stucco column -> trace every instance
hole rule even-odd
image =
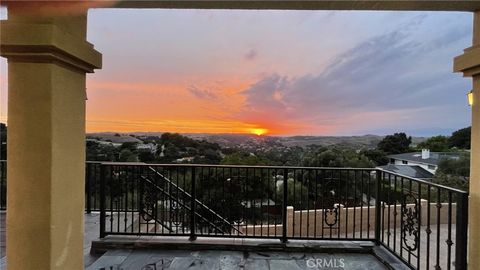
[[[472,77],[473,83],[473,92],[474,100],[472,108],[471,151],[470,187],[469,210],[469,254],[468,261],[469,269],[477,269],[480,265],[480,211],[479,213],[480,205],[480,11],[476,11],[474,15],[473,46],[465,50],[464,54],[455,58],[454,69],[457,72],[463,72],[464,76],[468,77]]]
[[[62,9],[36,9],[41,4],[37,3],[35,8],[31,9],[24,5],[8,7],[8,20],[1,23],[1,54],[8,59],[8,138],[7,249],[7,269],[61,269],[78,270],[83,269],[83,239],[85,140],[85,85],[86,73],[101,66],[101,54],[94,50],[92,45],[86,42],[86,9],[66,12]]]

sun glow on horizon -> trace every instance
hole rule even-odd
[[[254,128],[250,130],[250,133],[254,134],[258,136],[261,136],[267,133],[268,131],[268,129],[262,128]]]

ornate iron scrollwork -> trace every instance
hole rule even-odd
[[[338,209],[339,209],[338,205],[336,204],[333,208],[329,209],[324,209],[324,220],[326,224],[330,227],[332,227],[336,225],[338,221],[338,217],[339,213]]]
[[[325,199],[328,203],[332,203],[333,205],[332,207],[328,209],[324,209],[323,213],[324,217],[324,221],[326,225],[332,228],[337,225],[339,217],[339,215],[340,205],[336,203],[336,193],[334,188],[334,184],[336,184],[332,181],[329,181],[326,186],[327,186],[328,190],[329,190]]]
[[[175,226],[178,226],[182,224],[182,218],[184,213],[183,208],[181,204],[177,202],[171,202],[171,208],[170,215],[170,219]]]
[[[242,217],[239,217],[235,218],[232,222],[237,226],[242,225],[244,223],[244,219]]]
[[[402,220],[402,231],[401,229],[402,236],[402,240],[404,244],[406,249],[411,252],[416,250],[418,248],[420,227],[419,216],[419,208],[418,199],[410,194],[404,196],[401,208]],[[408,201],[411,201],[411,203],[407,204]]]

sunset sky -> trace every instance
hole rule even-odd
[[[404,131],[412,135],[427,135],[446,134],[470,124],[470,109],[467,104],[466,94],[471,88],[471,81],[452,71],[452,58],[471,45],[472,17],[470,13],[281,11],[170,10],[130,10],[96,9],[89,12],[88,38],[103,55],[103,69],[87,76],[87,132],[106,131],[160,131],[226,133],[254,133],[260,129],[271,135],[337,135],[382,134]],[[0,111],[2,120],[6,120],[6,62],[3,58],[0,63],[1,106]]]

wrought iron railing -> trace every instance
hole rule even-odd
[[[244,166],[140,164],[105,163],[101,165],[101,238],[110,235],[126,235],[189,236],[193,239],[198,237],[269,238],[285,241],[296,239],[372,241],[384,247],[413,269],[466,269],[468,194],[463,191],[373,168],[319,168]]]
[[[378,228],[376,238],[382,245],[414,269],[467,269],[467,242],[468,220],[468,193],[460,190],[384,171],[379,171],[378,194],[382,194],[377,202],[377,219]]]
[[[374,240],[374,235],[370,230],[374,227],[375,169],[313,168],[196,165],[166,165],[106,163],[102,165],[103,173],[101,192],[104,203],[101,207],[103,213],[102,236],[113,234],[157,235],[189,235],[193,238],[200,236],[243,237],[295,239],[354,239]],[[359,208],[357,221],[348,213]]]
[[[94,211],[100,211],[100,172],[101,162],[86,162],[85,187],[85,209],[87,213]],[[7,160],[0,160],[0,210],[7,210]]]
[[[7,164],[5,160],[0,160],[0,210],[6,210],[6,185],[7,185],[6,181],[7,177],[7,173],[6,168],[7,170]]]
[[[100,211],[100,193],[101,171],[101,162],[87,161],[85,166],[86,170],[85,175],[85,204],[86,212],[89,213],[93,211]]]
[[[203,237],[268,238],[286,241],[292,239],[372,241],[384,247],[413,269],[466,269],[467,255],[468,193],[463,191],[373,168],[328,168],[240,166],[123,163],[106,163],[86,162],[86,211],[100,211],[100,236],[117,235],[188,236],[192,239]],[[0,203],[5,197],[6,183],[6,162],[0,162]]]

